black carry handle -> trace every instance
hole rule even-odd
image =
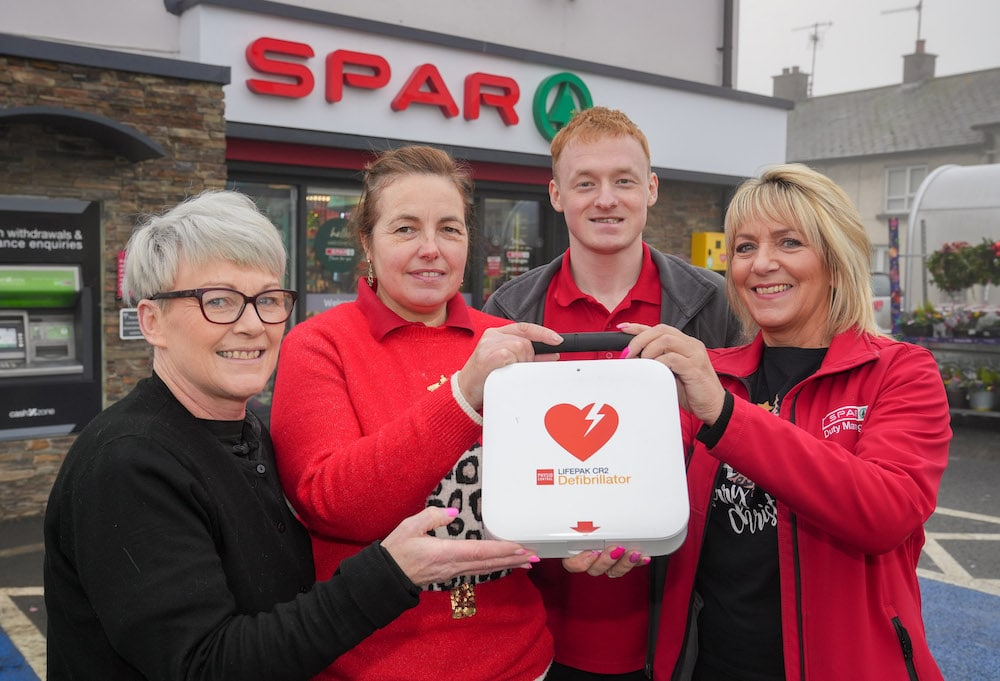
[[[537,354],[549,354],[565,352],[593,352],[605,350],[615,350],[620,351],[625,348],[634,336],[623,332],[593,332],[589,333],[568,333],[560,334],[564,339],[563,343],[555,346],[540,342],[532,342],[533,351]]]

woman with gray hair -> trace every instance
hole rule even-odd
[[[384,540],[370,543],[329,579],[316,583],[309,536],[287,506],[276,473],[270,436],[246,403],[265,386],[274,369],[285,325],[292,313],[297,293],[282,287],[287,256],[278,231],[247,197],[232,191],[209,191],[139,225],[128,243],[123,291],[137,309],[141,331],[153,350],[152,375],[89,423],[69,450],[49,498],[45,521],[45,597],[48,619],[48,679],[308,679],[376,630],[417,604],[421,586],[458,576],[527,566],[537,558],[511,542],[449,542],[426,534],[456,517],[456,508],[430,508],[401,522]]]

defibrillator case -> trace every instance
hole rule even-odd
[[[481,513],[488,537],[514,541],[543,557],[567,557],[582,551],[620,546],[649,555],[665,555],[678,549],[686,536],[689,508],[676,388],[673,373],[662,363],[649,359],[626,359],[517,363],[492,372],[484,385]]]

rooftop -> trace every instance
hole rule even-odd
[[[982,147],[984,143],[984,127],[1000,128],[1000,68],[933,78],[922,81],[806,99],[797,103],[789,114],[787,157],[790,161],[813,161],[909,152]]]

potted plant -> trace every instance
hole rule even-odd
[[[930,337],[934,335],[934,324],[943,322],[945,317],[928,301],[919,306],[900,320],[900,330],[903,336],[910,337]]]
[[[943,314],[944,328],[944,335],[954,337],[966,337],[970,335],[970,331],[974,328],[971,322],[970,313],[967,309],[961,306],[953,306],[949,309],[946,309]]]
[[[1000,284],[1000,241],[994,241],[984,238],[977,246],[971,246],[968,259],[977,283],[986,285],[993,284]]]
[[[984,338],[1000,338],[1000,313],[991,311],[985,313],[977,320],[977,334]]]
[[[1000,383],[1000,371],[989,365],[982,365],[973,369],[967,383],[970,408],[977,411],[990,411],[996,406],[996,394],[997,388]]]
[[[968,408],[968,395],[966,387],[966,375],[962,368],[955,364],[941,364],[939,367],[946,391],[948,402],[950,407],[960,409]]]
[[[966,241],[944,243],[939,249],[928,256],[926,262],[927,270],[934,285],[954,298],[959,293],[979,282],[980,274],[976,265],[977,258],[975,248]]]
[[[944,314],[945,335],[957,338],[968,337],[977,337],[988,324],[981,322],[987,313],[982,310],[975,310],[960,306],[954,306]]]

